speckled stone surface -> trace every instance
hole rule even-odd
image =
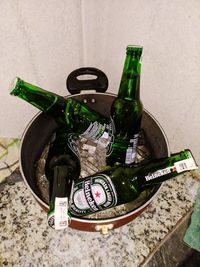
[[[197,191],[200,184],[198,180],[195,179],[188,173],[164,183],[159,193],[152,202],[150,206],[138,217],[133,221],[126,225],[111,231],[107,237],[99,233],[91,233],[75,230],[70,228],[63,230],[56,231],[48,227],[45,213],[38,205],[22,181],[5,185],[3,189],[0,193],[0,266],[46,266],[50,267],[69,266],[107,266],[112,267],[124,266],[131,267],[139,266],[144,263],[146,258],[152,253],[160,243],[194,204]]]
[[[194,259],[194,256],[197,255],[195,250],[189,246],[184,243],[183,240],[184,236],[190,222],[191,218],[191,213],[193,212],[188,212],[186,216],[184,216],[176,226],[173,231],[171,231],[161,243],[160,245],[155,252],[155,253],[150,254],[148,258],[145,261],[145,265],[144,263],[143,267],[179,267],[192,267],[199,266],[200,252],[198,256],[198,258]],[[191,262],[191,256],[194,264],[192,265],[187,265],[188,262]]]
[[[6,177],[7,177],[18,167],[19,163],[18,156],[19,150],[19,146],[20,142],[19,139],[7,138],[0,138],[0,184],[4,181]]]

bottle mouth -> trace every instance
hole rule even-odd
[[[143,49],[143,47],[138,45],[128,45],[126,49],[127,53],[131,53],[140,54],[141,56]]]
[[[128,45],[127,48],[132,48],[130,49],[137,48],[135,49],[139,48],[142,49],[144,47],[140,45]]]
[[[17,88],[18,90],[18,84],[20,80],[20,78],[16,77],[12,80],[12,81],[9,87],[9,91],[11,95],[18,95]]]

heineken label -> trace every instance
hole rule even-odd
[[[128,164],[130,164],[134,162],[135,160],[136,154],[136,150],[138,142],[139,134],[135,134],[133,138],[134,139],[130,139],[128,149],[127,147],[126,154],[125,163]]]
[[[75,215],[82,216],[102,210],[115,206],[117,203],[117,195],[113,184],[110,178],[106,175],[102,174],[98,174],[98,175],[83,180],[82,182],[76,183],[73,189],[73,193],[72,195],[70,209],[70,213],[74,214]]]
[[[145,180],[148,181],[155,179],[174,172],[180,173],[185,171],[194,170],[198,168],[193,158],[192,157],[187,159],[186,159],[175,162],[173,166],[168,167],[164,169],[158,170],[156,172],[149,174],[145,176]]]
[[[107,126],[108,138],[108,142],[106,148],[106,157],[110,156],[113,150],[112,144],[113,146],[114,140],[115,128],[113,119],[110,116],[110,122]]]
[[[192,157],[184,160],[182,160],[180,161],[175,163],[174,165],[176,169],[177,172],[179,173],[184,171],[193,170],[197,169],[198,167],[195,162],[193,158]]]
[[[66,197],[56,197],[55,200],[55,208],[53,212],[50,212],[50,214],[48,214],[48,222],[49,226],[57,230],[58,229],[64,229],[68,227],[69,216],[68,215],[68,198]]]
[[[173,171],[172,167],[167,167],[167,168],[159,170],[155,171],[157,172],[151,173],[145,176],[145,180],[148,181],[153,180],[153,179],[161,177],[170,173]]]
[[[81,134],[82,137],[93,140],[96,144],[106,148],[106,154],[107,156],[111,154],[112,150],[112,145],[114,141],[114,124],[112,120],[111,118],[109,124],[102,124],[96,121],[91,123],[90,124],[88,128],[85,132]]]
[[[76,138],[73,134],[69,134],[68,136],[68,140],[67,143],[68,141],[68,146],[75,155],[80,159],[80,154],[77,143]]]
[[[86,130],[86,131],[81,134],[81,136],[87,139],[97,140],[102,136],[106,129],[106,124],[102,124],[96,121],[95,122],[91,122],[89,126]]]
[[[56,197],[55,200],[55,229],[63,229],[68,227],[68,198],[66,197],[60,197],[62,198]]]

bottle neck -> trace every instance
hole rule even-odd
[[[59,125],[67,125],[70,130],[75,131],[81,133],[87,129],[87,125],[89,126],[90,122],[100,121],[104,124],[105,123],[109,123],[109,119],[101,114],[95,111],[88,106],[71,97],[66,99],[65,98],[54,93],[52,93],[34,85],[28,83],[24,81],[19,78],[16,78],[11,86],[10,94],[18,97],[26,101],[36,107],[41,111],[46,112],[54,118]],[[78,127],[75,129],[75,125]]]
[[[57,95],[43,89],[34,85],[28,83],[24,81],[19,78],[16,78],[11,86],[10,93],[12,95],[17,96],[22,99],[28,102],[36,107],[40,110],[44,112],[47,112],[53,106],[60,101],[60,105],[62,101],[63,103],[63,98]]]
[[[140,63],[141,56],[141,51],[140,53],[128,52],[127,50],[127,53],[125,61],[119,90],[118,95],[119,98],[127,100],[139,100],[140,98],[140,82],[141,62]]]
[[[174,177],[184,172],[191,170],[197,169],[197,165],[192,154],[190,150],[185,150],[179,153],[173,154],[170,157],[156,160],[142,167],[139,173],[138,182],[139,183],[141,187],[146,187],[145,186],[157,184]]]
[[[63,165],[54,166],[52,170],[53,174],[53,175],[50,180],[50,198],[49,205],[50,205],[49,209],[52,210],[55,208],[55,198],[58,197],[68,197],[68,200],[71,192],[72,180],[72,179],[70,175],[68,175],[68,167],[64,165]]]

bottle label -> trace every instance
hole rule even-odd
[[[56,197],[55,200],[55,214],[54,212],[55,218],[55,229],[63,229],[68,227],[68,198],[66,197],[60,197],[62,198]]]
[[[62,198],[56,197],[55,200],[55,208],[53,212],[50,212],[50,214],[48,214],[48,223],[50,227],[57,230],[62,229],[64,229],[68,227],[69,216],[68,215],[68,198],[66,197],[60,197]]]
[[[82,216],[99,211],[105,209],[115,206],[117,203],[117,195],[113,184],[110,178],[106,175],[102,174],[98,174],[98,175],[88,178],[81,182],[75,184],[73,191],[70,208],[70,212],[75,215]]]
[[[184,171],[193,170],[197,169],[198,168],[193,158],[189,158],[184,160],[179,161],[174,164],[175,167],[177,172],[179,173]]]
[[[104,146],[102,147],[106,148],[106,156],[109,156],[112,152],[112,145],[114,141],[114,124],[112,119],[110,117],[110,120],[109,124],[102,124],[96,121],[91,123],[90,124],[88,128],[85,132],[81,134],[81,136],[87,139],[91,139],[92,140],[99,145]]]
[[[108,138],[108,140],[106,148],[106,157],[110,156],[113,150],[113,146],[112,146],[114,142],[115,127],[113,119],[110,116],[110,122],[107,126]]]
[[[77,145],[76,138],[73,134],[69,134],[68,137],[68,146],[75,155],[80,159],[80,153]]]
[[[96,121],[95,122],[91,122],[89,126],[84,133],[81,134],[81,136],[87,139],[97,140],[102,136],[105,131],[106,127],[106,124],[102,124]]]
[[[175,162],[173,166],[162,169],[150,174],[146,175],[145,177],[146,181],[149,181],[159,177],[161,177],[170,173],[171,173],[175,172],[180,173],[185,171],[194,170],[198,168],[193,158],[192,157],[187,159]]]
[[[134,139],[130,139],[128,149],[127,147],[125,162],[126,164],[130,164],[134,162],[135,161],[136,153],[136,149],[137,147],[139,134],[135,134],[133,138]]]
[[[158,170],[157,171],[152,173],[145,176],[145,180],[148,181],[152,180],[156,178],[161,177],[170,173],[173,171],[173,165],[172,167],[168,167],[164,169]]]

